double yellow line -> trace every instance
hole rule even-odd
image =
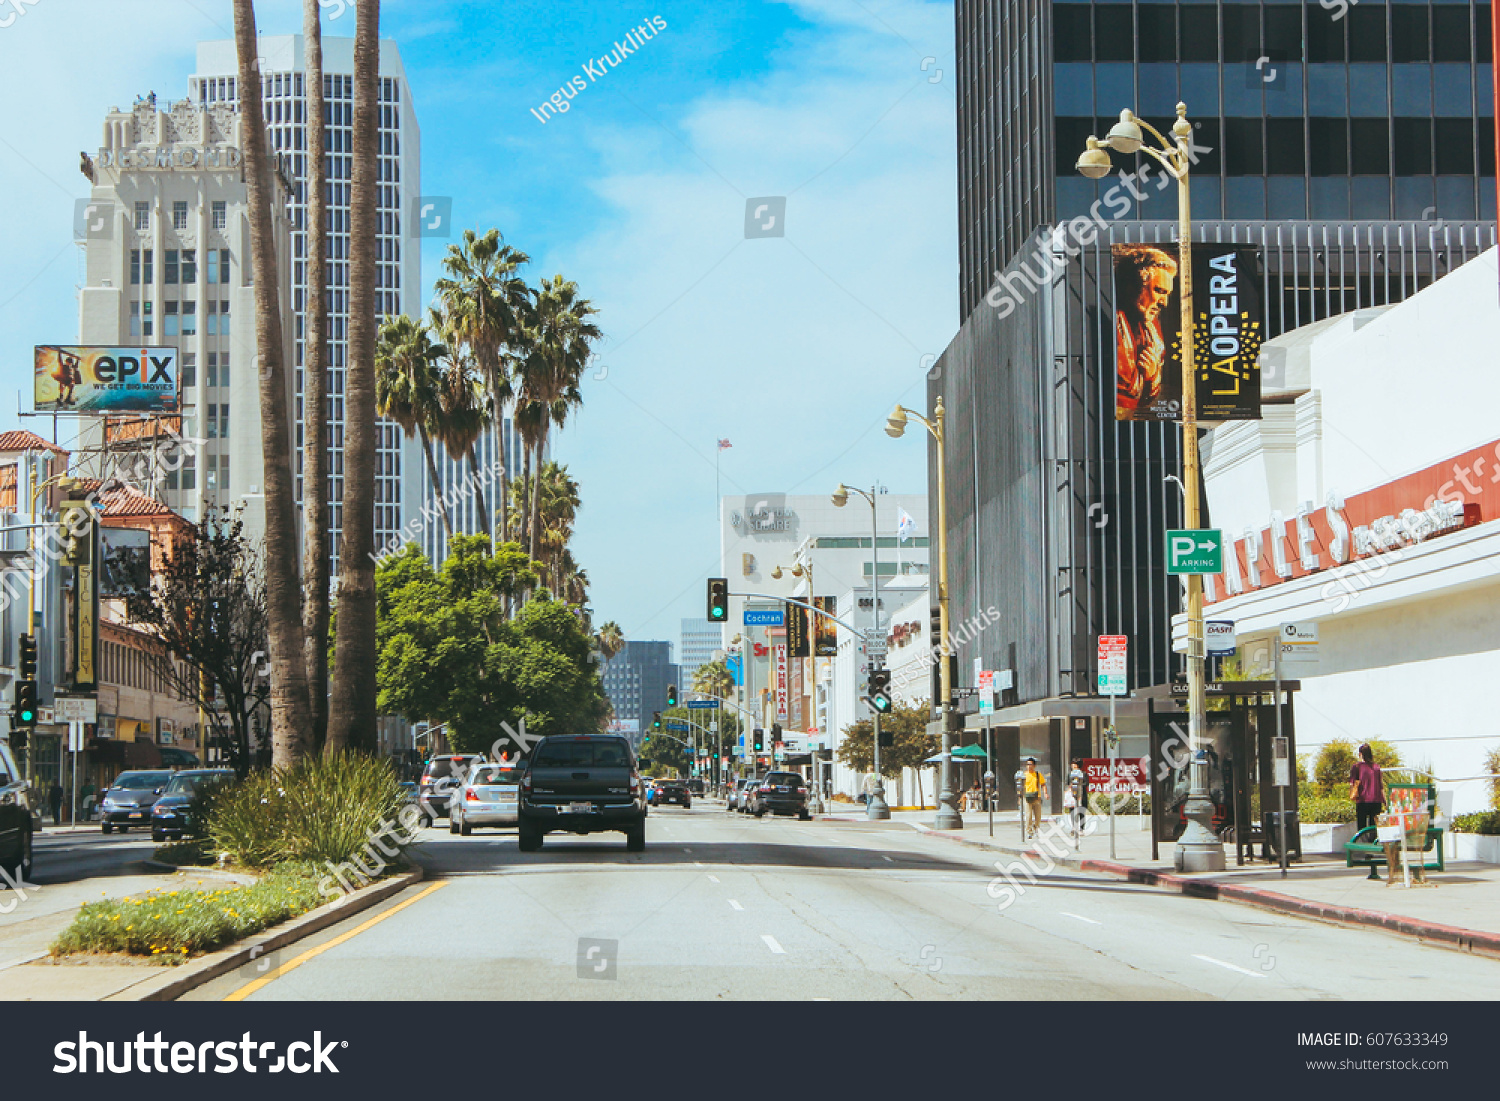
[[[447,885],[447,881],[438,881],[431,884],[413,896],[327,942],[301,954],[267,974],[234,991],[222,1000],[229,1002],[244,1000],[267,985],[323,953],[353,938]]]

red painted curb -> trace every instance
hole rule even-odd
[[[1464,951],[1500,955],[1500,933],[1473,930],[1364,908],[1341,906],[1304,899],[1269,890],[1183,876],[1099,859],[1074,859],[1064,854],[1057,863],[1121,878],[1129,882],[1162,888],[1195,898],[1233,901],[1269,910],[1294,914],[1343,924],[1365,926],[1448,945]],[[929,835],[1008,855],[1024,855],[1024,850],[993,846],[946,831],[927,831]]]

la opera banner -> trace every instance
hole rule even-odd
[[[178,349],[171,347],[39,346],[34,347],[34,407],[37,412],[128,413],[172,413],[178,411]]]
[[[1197,244],[1193,245],[1194,366],[1196,414],[1200,420],[1260,419],[1260,349],[1263,339],[1259,249],[1235,245]],[[1181,311],[1178,252],[1174,247],[1132,243],[1112,246],[1116,308],[1117,420],[1178,421],[1182,416]]]

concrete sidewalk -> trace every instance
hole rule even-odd
[[[1095,827],[1076,848],[1071,837],[1064,838],[1068,849],[1051,855],[1056,863],[1078,870],[1110,875],[1200,898],[1229,901],[1346,924],[1368,926],[1466,950],[1500,955],[1500,865],[1449,861],[1445,871],[1426,870],[1429,888],[1404,887],[1399,879],[1388,886],[1383,865],[1380,881],[1369,880],[1366,867],[1347,868],[1342,855],[1308,853],[1301,862],[1292,863],[1284,880],[1277,865],[1256,860],[1237,867],[1232,845],[1227,851],[1228,869],[1219,873],[1178,874],[1173,867],[1174,844],[1160,844],[1159,859],[1152,860],[1148,817],[1142,830],[1135,815],[1119,815],[1115,822],[1115,857],[1111,860],[1108,817],[1095,816]],[[932,830],[933,810],[921,812],[893,812],[891,821],[940,837],[1014,857],[1043,859],[1034,845],[1022,845],[1017,812],[996,812],[992,837],[987,814],[966,814],[962,831]],[[867,822],[862,812],[821,816],[830,821]]]

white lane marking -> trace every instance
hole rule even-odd
[[[921,832],[930,832],[930,827],[920,823],[914,822],[908,822],[907,824],[913,828]]]
[[[1063,916],[1067,916],[1086,923],[1097,925],[1103,924],[1093,919],[1067,912],[1058,912]]]
[[[1210,957],[1203,955],[1195,955],[1194,958],[1220,966],[1237,972],[1250,977],[1261,978],[1267,977],[1264,973],[1250,970]]]
[[[690,853],[693,851],[689,848],[685,847],[683,851],[686,853]]]
[[[715,876],[711,874],[707,876],[708,880],[714,883],[718,883],[721,881]]]
[[[779,944],[774,937],[769,934],[762,934],[762,939],[773,954],[785,954],[785,950]]]
[[[730,899],[728,901],[730,906],[737,911],[743,911],[743,906],[736,900]]]
[[[883,859],[889,862],[895,863],[894,862],[893,858],[887,855],[883,855]]]
[[[703,864],[701,862],[695,861],[694,864],[695,867],[703,867]]]

